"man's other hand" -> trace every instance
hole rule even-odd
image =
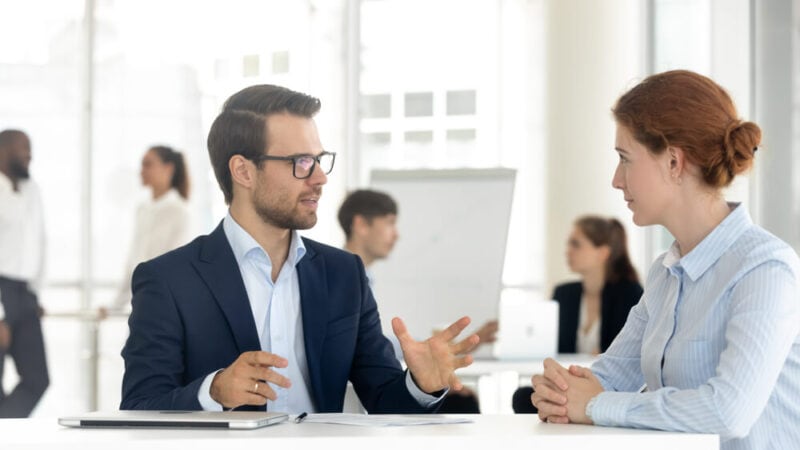
[[[277,355],[261,351],[244,352],[228,367],[215,375],[210,388],[210,395],[213,400],[227,408],[233,408],[243,405],[264,405],[268,400],[277,400],[277,395],[268,383],[272,383],[283,388],[289,388],[291,384],[290,380],[272,369],[272,367],[283,368],[287,367],[289,361]]]

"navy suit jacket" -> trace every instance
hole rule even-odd
[[[132,311],[129,321],[130,335],[122,351],[125,362],[125,373],[123,378],[121,409],[176,410],[199,410],[198,389],[207,375],[228,366],[243,352],[260,350],[260,343],[244,284],[232,250],[220,224],[210,235],[199,237],[187,245],[138,266],[132,277]],[[311,396],[318,412],[338,412],[342,410],[347,381],[351,381],[361,402],[370,413],[417,413],[431,411],[420,406],[407,390],[404,372],[396,359],[391,345],[382,332],[376,303],[369,287],[361,260],[355,255],[303,238],[307,251],[296,267],[299,281],[303,327]]]
[[[606,282],[601,295],[601,308],[600,351],[605,352],[623,327],[625,323],[631,308],[636,305],[642,296],[643,290],[639,282],[624,280],[614,283]],[[580,307],[583,291],[582,282],[572,282],[559,285],[554,289],[553,298],[560,303],[559,316],[559,338],[558,353],[576,353],[577,345],[577,333],[579,325]]]

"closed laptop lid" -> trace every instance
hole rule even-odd
[[[557,355],[559,303],[555,301],[525,298],[504,298],[500,303],[498,336],[493,348],[493,354],[495,358],[503,360],[521,360],[542,359]]]
[[[128,427],[161,428],[216,428],[239,429],[254,429],[285,421],[288,417],[287,413],[258,411],[231,411],[221,412],[199,411],[98,411],[80,415],[58,418],[59,425],[71,427],[104,427],[111,428]]]

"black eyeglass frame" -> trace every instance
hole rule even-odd
[[[336,152],[323,151],[317,155],[306,154],[302,154],[287,156],[276,156],[263,154],[249,159],[254,162],[259,163],[263,161],[273,160],[276,161],[292,161],[292,174],[297,179],[307,179],[312,175],[317,165],[321,165],[320,159],[324,156],[330,155],[332,157],[330,167],[325,173],[327,175],[331,173],[334,166],[335,166]],[[298,158],[310,158],[314,161],[307,175],[302,177],[297,176],[296,170]]]

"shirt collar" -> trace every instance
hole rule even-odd
[[[160,197],[156,199],[152,199],[152,197],[149,197],[152,204],[159,204],[168,202],[172,202],[176,200],[182,200],[182,198],[178,192],[175,188],[171,188]]]
[[[271,268],[271,262],[268,256],[264,250],[252,236],[234,220],[229,211],[223,221],[223,229],[234,254],[237,263],[241,265],[249,255],[256,254],[262,254],[266,259]],[[306,248],[302,239],[296,230],[292,230],[292,235],[290,245],[290,249],[286,262],[292,266],[296,266],[306,253]]]
[[[0,189],[7,190],[11,192],[13,192],[14,191],[13,184],[10,178],[4,174],[5,173],[0,172]]]
[[[727,203],[732,210],[725,219],[689,253],[681,257],[677,241],[675,241],[667,252],[663,260],[663,265],[668,269],[674,266],[680,266],[694,282],[700,278],[745,231],[753,225],[752,221],[746,209],[742,207],[740,203]]]

